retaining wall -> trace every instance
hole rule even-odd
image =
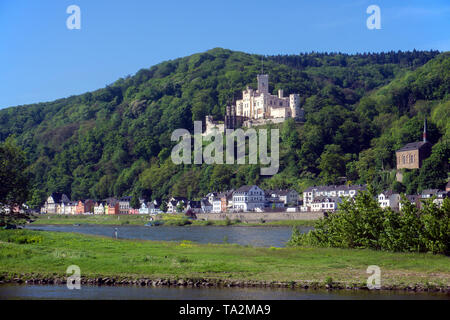
[[[245,212],[243,213],[197,213],[196,215],[199,220],[203,219],[206,220],[225,220],[227,216],[231,220],[239,219],[244,222],[258,222],[262,219],[266,221],[289,220],[316,220],[323,217],[323,212],[261,212],[263,213],[255,212]]]

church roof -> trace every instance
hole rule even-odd
[[[431,145],[428,141],[424,142],[422,141],[417,142],[409,143],[405,145],[401,148],[396,151],[397,152],[406,151],[417,150],[422,148],[425,146]]]

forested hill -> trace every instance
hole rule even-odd
[[[281,127],[281,156],[279,174],[269,178],[260,176],[258,165],[224,165],[176,166],[170,160],[170,135],[175,128],[193,129],[193,120],[203,120],[205,115],[211,114],[217,119],[223,119],[226,104],[240,96],[246,84],[256,88],[256,76],[261,70],[261,56],[217,48],[206,52],[165,62],[117,81],[103,89],[46,103],[0,109],[0,140],[13,139],[27,152],[34,186],[32,204],[39,204],[50,191],[66,192],[72,199],[89,198],[99,199],[130,194],[153,198],[166,197],[170,194],[195,198],[213,189],[217,191],[252,183],[273,188],[293,187],[300,191],[313,183],[338,183],[343,176],[355,183],[371,183],[378,188],[392,187],[410,192],[432,185],[445,183],[448,168],[450,59],[449,53],[415,51],[352,55],[316,53],[263,58],[264,72],[270,75],[270,90],[275,93],[282,88],[286,94],[300,92],[302,105],[306,112],[306,124],[300,125],[287,120]],[[402,144],[420,139],[424,115],[429,115],[429,137],[435,145],[427,171],[422,170],[406,174],[405,185],[394,183],[392,172],[395,163],[394,150]]]

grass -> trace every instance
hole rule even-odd
[[[39,215],[33,223],[36,224],[70,224],[92,224],[115,225],[143,225],[149,221],[150,216],[146,215]],[[195,226],[225,226],[229,225],[240,226],[313,226],[315,221],[313,220],[287,220],[260,222],[255,222],[247,223],[236,220],[221,220],[217,221],[189,220],[182,214],[160,214],[155,218],[159,220],[163,220],[165,225],[180,226],[189,224]]]
[[[27,230],[1,230],[0,235],[0,274],[7,277],[24,277],[65,276],[66,267],[73,264],[80,266],[83,277],[91,278],[102,277],[113,277],[133,279],[145,278],[152,279],[163,278],[178,279],[182,278],[227,280],[288,282],[292,281],[322,283],[334,282],[343,284],[364,285],[367,279],[366,269],[370,265],[378,265],[381,269],[382,286],[403,286],[419,284],[425,286],[450,286],[450,257],[439,255],[412,253],[392,253],[379,251],[323,248],[260,248],[227,244],[198,244],[187,241],[177,242],[161,242],[138,240],[126,240],[69,233],[48,232]]]

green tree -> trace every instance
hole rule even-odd
[[[24,204],[28,198],[30,190],[29,187],[29,177],[26,172],[27,165],[25,155],[23,151],[19,149],[11,139],[10,139],[0,145],[0,225],[3,225],[17,223],[22,223],[32,218],[29,214],[21,212],[22,205]]]

